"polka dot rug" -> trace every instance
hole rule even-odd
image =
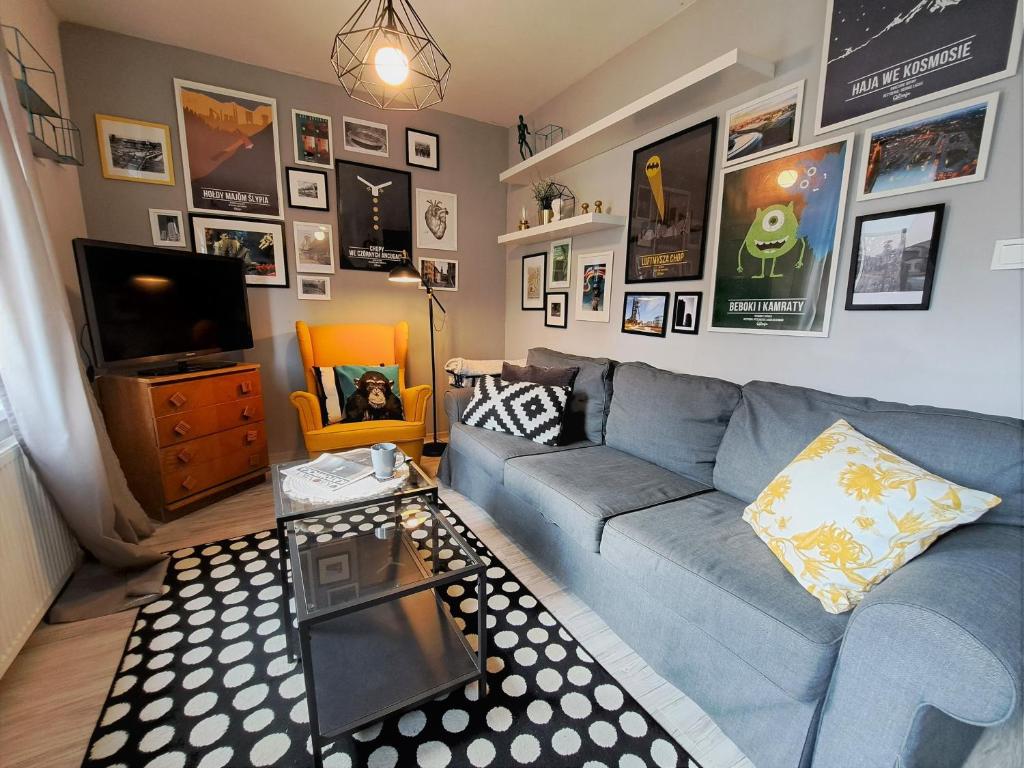
[[[82,768],[306,768],[313,764],[302,665],[288,661],[279,613],[278,549],[274,532],[266,531],[174,552],[161,599],[141,609],[86,754]],[[536,768],[700,768],[695,761],[635,702],[446,506],[443,512],[487,566],[489,645],[487,694],[480,698],[476,682],[332,742],[324,751],[324,768],[439,768],[532,766]],[[442,596],[457,624],[475,642],[476,616],[475,585],[457,583],[446,588]]]

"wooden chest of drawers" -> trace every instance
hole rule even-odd
[[[269,466],[259,365],[246,364],[220,370],[152,377],[109,375],[98,379],[100,404],[110,437],[133,493],[150,516],[165,521],[262,479]]]

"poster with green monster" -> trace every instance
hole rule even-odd
[[[732,332],[827,336],[841,236],[852,136],[848,135],[725,170],[722,177],[713,284],[711,330]]]

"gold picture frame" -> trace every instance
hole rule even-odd
[[[97,140],[103,178],[109,179],[171,186],[175,186],[173,155],[169,125],[98,113],[95,118]]]

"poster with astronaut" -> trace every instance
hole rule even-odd
[[[710,331],[812,336],[828,336],[853,135],[847,135],[727,169],[720,180],[720,218],[714,250],[714,271]]]
[[[1021,4],[1016,0],[844,0],[828,0],[817,108],[816,133],[823,133],[1015,74],[1021,39]]]
[[[348,161],[338,160],[336,164],[341,269],[376,271],[389,271],[412,255],[412,219],[411,176],[408,172]]]

